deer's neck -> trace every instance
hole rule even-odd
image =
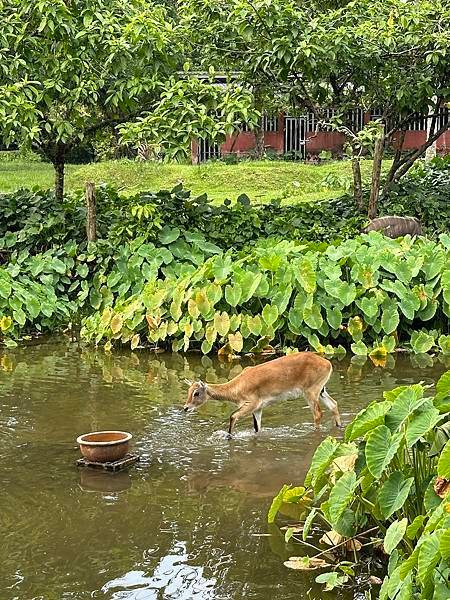
[[[238,404],[238,398],[237,391],[234,386],[230,386],[230,382],[222,384],[207,384],[207,393],[209,397],[215,400],[232,402]]]

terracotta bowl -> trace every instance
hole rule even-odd
[[[101,431],[81,435],[77,439],[77,443],[79,444],[81,453],[87,460],[94,462],[111,462],[119,460],[125,457],[129,450],[129,443],[132,438],[131,433],[120,431]]]

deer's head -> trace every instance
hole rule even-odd
[[[196,382],[185,380],[185,382],[189,385],[188,396],[187,400],[183,408],[185,412],[192,411],[196,409],[206,402],[207,398],[207,386],[204,382],[200,380]]]

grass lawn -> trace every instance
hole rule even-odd
[[[352,178],[351,165],[349,161],[339,161],[315,165],[277,161],[244,162],[234,165],[228,165],[220,162],[203,164],[198,166],[179,164],[167,164],[123,160],[95,163],[84,165],[67,165],[66,174],[66,190],[82,188],[88,179],[98,183],[108,183],[117,187],[125,193],[133,194],[139,191],[153,191],[172,188],[180,182],[196,196],[206,192],[214,201],[222,201],[227,198],[234,200],[242,193],[246,193],[254,202],[262,202],[279,199],[286,203],[295,203],[304,201],[329,199],[337,196],[348,188]],[[13,161],[0,161],[0,192],[13,191],[21,187],[33,187],[48,188],[53,187],[54,177],[53,168],[50,164],[17,159]],[[363,178],[368,181],[372,162],[367,160],[362,163]]]

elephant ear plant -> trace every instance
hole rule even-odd
[[[389,564],[379,594],[381,600],[406,600],[414,598],[444,599],[450,596],[450,421],[450,370],[437,381],[435,397],[426,396],[426,387],[421,384],[400,387],[384,393],[384,400],[372,403],[358,413],[346,429],[343,442],[328,436],[317,448],[302,488],[283,487],[269,509],[268,520],[273,523],[278,512],[292,514],[292,503],[296,504],[305,518],[301,528],[288,528],[285,541],[294,541],[304,545],[308,556],[293,557],[285,563],[288,567],[300,569],[332,567],[331,571],[319,575],[315,581],[326,584],[326,589],[348,585],[356,568],[368,570],[377,556]],[[318,531],[326,529],[318,544],[328,544],[326,551],[317,546]],[[354,564],[345,559],[345,551],[352,553]],[[365,580],[369,586],[375,577],[367,575]],[[365,579],[359,576],[358,585]],[[291,510],[284,510],[289,503]]]

